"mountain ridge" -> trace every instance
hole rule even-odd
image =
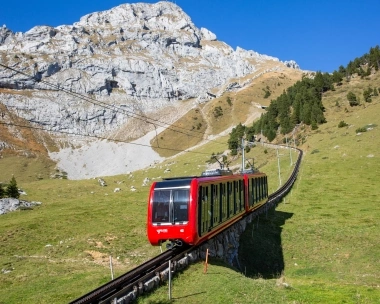
[[[160,118],[169,125],[185,114],[178,110],[183,105],[179,102],[192,99],[189,109],[222,96],[227,92],[232,92],[246,88],[261,73],[300,68],[294,61],[283,63],[276,58],[240,48],[234,50],[224,42],[218,41],[216,35],[204,28],[197,28],[186,13],[174,3],[162,1],[155,4],[123,4],[109,10],[86,15],[72,25],[62,25],[57,27],[37,26],[24,33],[15,33],[3,26],[0,30],[0,53],[2,65],[0,72],[0,99],[2,104],[30,123],[51,131],[105,137],[123,134],[122,141],[135,139],[154,129],[154,123],[137,128],[131,125],[131,121],[152,117],[165,108],[177,108],[167,117]],[[61,149],[67,146],[84,147],[86,141],[74,142],[61,135],[54,135],[57,148]]]

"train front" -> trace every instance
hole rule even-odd
[[[170,249],[176,246],[182,246],[184,243],[192,245],[195,232],[195,217],[191,215],[195,213],[195,207],[193,203],[195,194],[191,192],[191,178],[185,178],[183,179],[170,179],[153,183],[150,190],[148,205],[147,230],[148,239],[153,246],[161,245],[164,241],[169,241],[166,246]]]

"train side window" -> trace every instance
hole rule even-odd
[[[240,180],[238,182],[238,189],[239,187],[238,192],[239,190],[238,197],[238,209],[239,213],[244,207],[244,203],[243,205],[244,201],[243,199],[244,195],[244,191],[243,182],[244,181]]]
[[[227,186],[228,188],[228,217],[231,217],[233,215],[234,211],[234,195],[233,184],[232,182],[228,182]]]
[[[198,190],[198,228],[199,236],[203,235],[204,230],[205,232],[205,227],[204,202],[204,189],[201,185]]]
[[[220,222],[224,222],[227,218],[227,199],[226,190],[227,186],[226,183],[221,183],[220,186],[220,196],[221,210]]]
[[[213,205],[214,206],[213,215],[213,226],[217,225],[219,223],[220,211],[220,205],[218,189],[218,185],[214,185]]]
[[[262,199],[261,194],[261,179],[259,178],[257,178],[257,182],[258,188],[257,187],[258,193],[258,200],[260,201]]]
[[[198,201],[198,215],[199,213],[198,219],[199,235],[201,236],[210,229],[210,218],[211,214],[210,207],[210,201],[208,193],[208,187],[201,187],[199,188]]]
[[[250,206],[253,206],[255,203],[255,182],[254,178],[251,178],[250,181]]]
[[[247,189],[248,194],[247,192],[248,202],[247,201],[249,207],[250,206],[252,205],[251,196],[252,191],[251,188],[251,182],[249,178],[247,180],[248,184]]]
[[[234,181],[233,195],[234,209],[234,214],[236,214],[237,206],[237,191],[238,193],[237,189],[238,189],[237,183],[238,182]]]

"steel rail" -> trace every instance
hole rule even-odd
[[[77,299],[69,303],[73,304],[97,303],[105,297],[117,293],[121,289],[126,286],[138,281],[145,275],[150,272],[155,270],[159,266],[163,264],[178,255],[180,253],[174,250],[172,251],[166,251],[159,255],[135,268],[121,276],[101,286]]]

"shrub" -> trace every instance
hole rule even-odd
[[[227,102],[229,106],[232,106],[232,101],[230,97],[228,95],[227,100]]]
[[[350,91],[347,95],[347,98],[351,107],[354,106],[358,106],[359,104],[359,103],[356,96],[353,92]]]
[[[357,129],[356,128],[356,133],[360,133],[367,132],[367,128],[365,127],[361,127]]]
[[[213,110],[213,114],[215,118],[217,118],[223,115],[223,109],[219,106],[217,107]]]
[[[365,102],[372,102],[371,95],[372,97],[373,90],[370,86],[367,90],[364,90],[363,95]]]
[[[265,92],[264,96],[265,100],[267,98],[271,95],[271,92],[268,90],[264,90]]]
[[[342,128],[348,126],[348,124],[346,122],[342,121],[340,121],[339,125],[338,123],[338,128]]]

